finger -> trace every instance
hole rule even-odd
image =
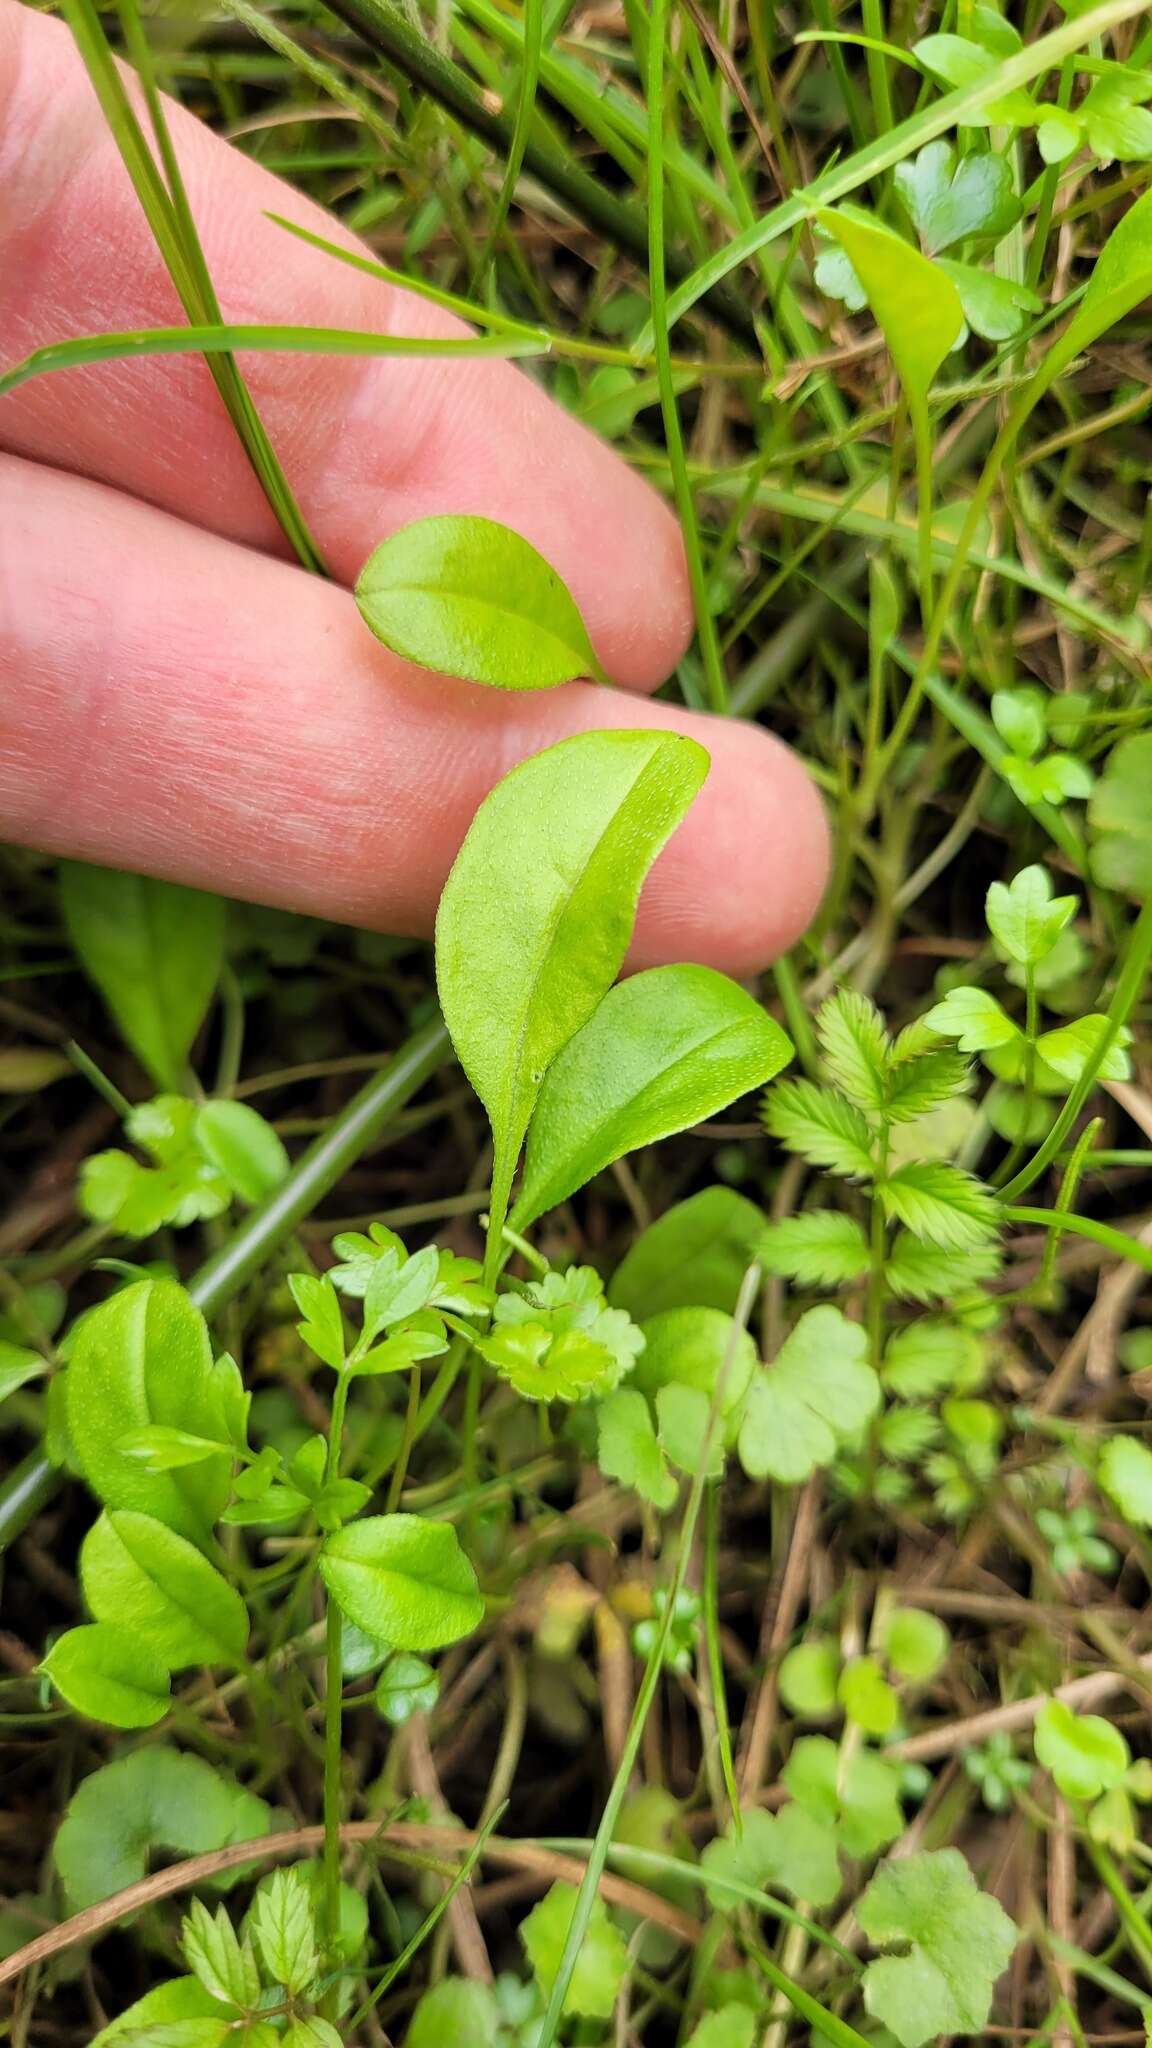
[[[652,688],[675,666],[690,633],[690,608],[678,531],[661,501],[614,453],[556,405],[520,369],[501,361],[246,355],[243,371],[300,505],[335,576],[351,583],[373,545],[405,521],[434,512],[479,512],[518,528],[554,564],[576,595],[604,667],[622,685]],[[37,346],[79,333],[170,325],[184,317],[73,42],[65,27],[9,0],[0,0],[0,361],[16,362]],[[0,404],[0,446],[115,484],[236,539],[281,550],[281,536],[202,360],[172,357],[59,372],[30,382]],[[329,217],[172,105],[169,110],[180,161],[222,310],[229,321],[293,323],[422,335],[465,332],[453,317],[302,244],[266,218],[268,209],[359,248]]]
[[[401,934],[429,933],[444,878],[480,799],[514,762],[580,729],[637,725],[690,732],[711,750],[712,770],[700,798],[656,865],[642,901],[636,960],[701,960],[744,976],[796,938],[816,909],[827,865],[822,807],[796,757],[763,731],[584,685],[519,697],[419,674],[365,636],[349,595],[293,566],[246,550],[97,485],[0,456],[0,665],[6,678],[0,741],[0,837]]]

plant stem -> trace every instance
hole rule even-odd
[[[342,1804],[342,1715],[343,1697],[342,1618],[336,1602],[326,1594],[326,1670],[325,1693],[323,1814],[324,1824],[322,1929],[332,1963],[340,1925],[340,1876]],[[338,1375],[329,1432],[325,1479],[329,1485],[339,1477],[342,1438],[351,1374],[345,1370]]]

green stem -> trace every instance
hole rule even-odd
[[[1152,1272],[1152,1247],[1108,1225],[1064,1211],[1012,1205],[1005,1212],[1010,1221],[1083,1236],[1097,1243],[1114,1253]]]
[[[323,1810],[324,1829],[323,1868],[323,1934],[333,1961],[340,1925],[340,1881],[342,1802],[342,1719],[343,1697],[342,1626],[340,1610],[332,1598],[326,1595],[326,1670],[325,1693]],[[346,1370],[338,1376],[332,1410],[325,1473],[327,1485],[339,1478],[342,1439],[351,1375]]]
[[[723,1662],[719,1633],[719,1545],[721,1484],[717,1481],[709,1486],[705,1499],[705,1540],[703,1606],[709,1680],[722,1776],[737,1839],[742,1836],[742,1818],[733,1755]]]

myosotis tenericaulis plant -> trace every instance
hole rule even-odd
[[[149,2048],[330,2048],[333,2041],[781,2048],[792,2039],[918,2044],[984,2030],[1010,1957],[997,2017],[1054,2043],[1138,2033],[1149,2007],[1143,1735],[1096,1712],[1139,1676],[1152,1509],[1147,1320],[1122,1329],[1151,1264],[1139,1196],[1152,1120],[1139,1069],[1152,888],[1141,320],[1151,281],[1152,42],[1127,1],[1011,22],[990,6],[796,16],[658,4],[577,34],[565,15],[453,0],[430,39],[399,9],[339,0],[348,38],[230,4],[267,47],[251,74],[227,32],[202,51],[230,125],[267,76],[307,95],[288,146],[297,170],[371,233],[411,197],[403,281],[476,323],[451,350],[550,356],[553,388],[667,486],[683,519],[700,634],[678,680],[689,703],[775,712],[796,732],[837,812],[837,868],[816,934],[776,975],[789,1041],[753,995],[698,965],[618,978],[642,881],[706,775],[703,750],[664,730],[591,734],[526,761],[482,805],[442,898],[435,963],[446,1031],[491,1124],[492,1166],[467,1158],[449,1199],[362,1214],[319,1235],[307,1219],[390,1116],[409,1157],[428,1121],[468,1126],[460,1099],[403,1107],[446,1054],[417,973],[362,939],[347,979],[419,1023],[413,1040],[301,1159],[245,1096],[244,1017],[291,982],[314,1004],[334,941],[303,923],[238,943],[217,899],[72,867],[60,885],[65,930],[156,1093],[83,1051],[16,1050],[29,1090],[79,1066],[124,1126],[83,1148],[78,1249],[17,1260],[0,1306],[0,1393],[100,1505],[74,1547],[78,1600],[36,1642],[42,1676],[4,1691],[74,1784],[46,1879],[0,1928],[18,1973],[131,1910],[145,1967],[104,2003],[131,2007],[94,2039]],[[370,556],[356,589],[366,623],[410,663],[500,689],[546,689],[601,672],[578,608],[546,561],[507,528],[461,515],[406,526]],[[148,189],[149,212],[192,328],[61,343],[0,382],[116,352],[201,348],[296,553],[320,561],[231,351],[248,345],[395,353],[395,336],[222,327],[181,191]],[[651,302],[603,262],[579,314],[567,271],[522,252],[509,210],[518,172],[649,268]],[[530,1733],[594,1756],[593,1838],[525,1836]],[[147,148],[88,0],[66,7],[134,175]],[[505,1715],[483,1795],[468,1780],[481,1694],[498,1691]],[[178,1915],[132,1888],[170,1856],[205,1859],[195,1884],[170,1874]],[[294,143],[317,92],[340,105],[311,171]],[[188,1061],[218,993],[217,1075],[201,1088]],[[489,1855],[515,1872],[504,1904],[468,1888]],[[763,1087],[761,1136],[710,1121]],[[383,59],[396,119],[362,88],[366,48]],[[317,1053],[288,1003],[275,1013],[305,1072]],[[570,126],[594,141],[601,180],[556,146]],[[103,1255],[67,1332],[61,1286]],[[505,153],[491,194],[470,127]],[[127,46],[146,73],[155,61],[130,4]]]

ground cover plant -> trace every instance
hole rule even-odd
[[[1141,5],[774,10],[730,4],[397,8],[382,0],[108,16],[70,0],[65,11],[182,294],[192,332],[70,338],[1,371],[0,392],[86,357],[203,349],[291,545],[315,567],[311,539],[245,389],[241,347],[387,349],[389,338],[222,326],[167,147],[160,86],[344,216],[410,286],[458,309],[669,492],[684,528],[698,631],[666,697],[771,725],[796,743],[828,801],[835,871],[813,932],[755,986],[688,962],[620,977],[643,881],[708,777],[702,746],[638,725],[566,740],[515,768],[481,805],[441,898],[434,949],[252,908],[140,878],[7,852],[0,943],[0,1425],[4,1443],[0,1972],[6,2040],[134,2048],[440,2048],[747,2048],[974,2039],[1118,2045],[1152,2038],[1150,1563],[1152,760],[1147,561],[1152,33]],[[598,669],[578,606],[549,563],[510,530],[460,511],[383,538],[356,585],[365,631],[424,668],[499,690],[551,690]],[[126,49],[148,86],[149,131],[117,88],[111,53]]]

